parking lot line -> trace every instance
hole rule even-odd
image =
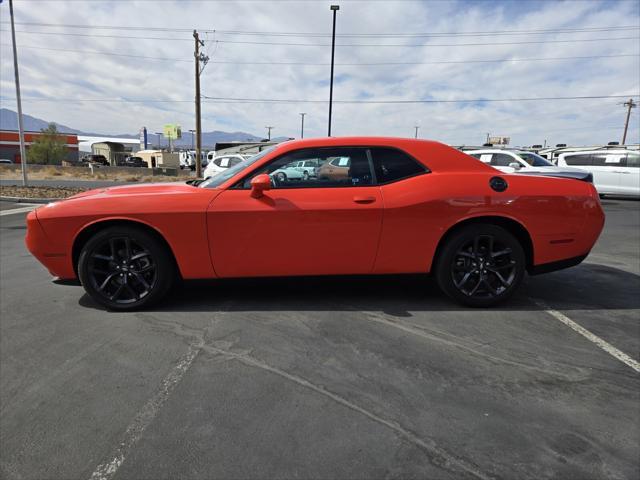
[[[33,204],[30,205],[25,207],[6,210],[4,210],[0,211],[0,216],[22,213],[28,212],[41,205]]]
[[[640,373],[640,363],[599,337],[578,324],[562,313],[556,310],[552,309],[547,305],[541,301],[533,300],[537,305],[544,309],[544,311],[583,336],[609,354],[633,369],[638,373]]]
[[[188,353],[183,356],[162,381],[160,388],[145,404],[137,414],[127,428],[121,441],[106,461],[97,466],[89,480],[109,480],[114,476],[124,461],[128,453],[140,438],[143,432],[153,420],[173,390],[191,366],[201,349],[201,345],[191,344]]]

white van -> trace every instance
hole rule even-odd
[[[575,167],[592,172],[595,186],[601,196],[607,194],[640,197],[640,152],[626,149],[603,149],[597,150],[563,153],[559,155],[557,165]]]
[[[195,170],[196,164],[195,166],[196,151],[181,151],[179,154],[180,164],[180,168],[184,169],[185,168],[190,168],[191,170]],[[207,166],[207,156],[205,152],[201,152],[201,164],[203,168]]]

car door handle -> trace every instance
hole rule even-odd
[[[376,198],[372,196],[357,196],[352,199],[356,203],[363,204],[367,204],[372,203],[376,201]]]

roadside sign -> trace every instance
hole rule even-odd
[[[165,124],[164,127],[163,132],[165,137],[172,140],[179,139],[182,137],[181,130],[181,126],[176,124]]]

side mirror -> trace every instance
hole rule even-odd
[[[271,189],[271,177],[267,174],[260,174],[253,178],[250,183],[251,185],[251,196],[254,198],[259,198],[263,196],[263,191]]]
[[[519,170],[521,168],[521,164],[517,162],[510,162],[508,166],[515,169],[515,170]]]

